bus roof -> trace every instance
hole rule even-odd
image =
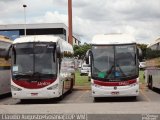
[[[11,43],[12,43],[12,42],[8,37],[0,35],[0,41]]]
[[[21,43],[36,42],[51,42],[58,43],[56,42],[60,41],[62,47],[62,51],[68,50],[66,51],[72,51],[73,53],[73,48],[71,44],[70,44],[66,41],[57,36],[49,35],[35,35],[33,36],[26,36],[18,38],[14,40],[13,44]]]
[[[32,36],[26,36],[18,38],[14,40],[13,44],[20,43],[33,42],[57,42],[60,38],[58,36],[46,35],[34,35]]]
[[[136,43],[136,41],[134,37],[130,35],[126,34],[98,34],[100,35],[95,35],[92,40],[92,44],[101,44],[99,45],[108,44],[125,44],[132,43]]]

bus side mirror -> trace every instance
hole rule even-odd
[[[7,61],[7,54],[8,52],[4,49],[0,49],[0,57],[5,58]]]
[[[9,59],[11,55],[10,54],[10,50],[12,46],[11,44],[10,46],[8,46],[4,49],[0,48],[0,57],[2,57],[6,59],[7,61]]]
[[[142,59],[142,51],[138,46],[137,51],[138,57],[141,62]]]
[[[92,53],[90,49],[86,52],[85,58],[86,62],[86,64],[90,64],[89,59],[89,58],[91,54]]]
[[[57,53],[57,57],[60,58],[61,58],[61,50],[59,45],[57,45],[56,49]]]

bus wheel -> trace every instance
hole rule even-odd
[[[153,87],[152,76],[149,76],[149,80],[148,85],[149,89],[151,89],[152,91]]]
[[[136,101],[137,100],[137,96],[133,96],[130,98],[134,101]]]
[[[74,81],[72,77],[71,81],[70,90],[69,88],[69,93],[72,93],[73,89],[73,83],[74,85],[73,81]]]
[[[27,99],[20,99],[21,103],[26,103],[27,101]]]
[[[94,102],[98,102],[99,98],[98,100],[98,97],[94,97]]]

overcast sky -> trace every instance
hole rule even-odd
[[[139,43],[151,43],[156,38],[160,37],[160,0],[72,0],[73,8],[73,32],[79,36],[83,42],[90,42],[92,38],[95,34],[123,33],[128,33],[133,35]],[[67,4],[68,0],[0,0],[0,24],[24,24],[24,13],[23,4],[27,5],[26,11],[27,13],[27,23],[63,23],[68,24],[67,9]]]

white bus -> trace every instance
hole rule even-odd
[[[58,98],[62,98],[62,97],[67,91],[70,92],[72,91],[74,83],[74,71],[70,69],[73,67],[72,63],[74,62],[73,55],[73,49],[71,45],[64,40],[58,37],[52,36],[38,35],[40,36],[29,36],[18,38],[14,41],[10,49],[11,50],[12,70],[11,88],[12,96],[13,98],[26,99],[41,99]]]
[[[139,95],[139,77],[138,79],[139,73],[138,51],[137,46],[135,40],[133,37],[125,34],[111,34],[107,35],[98,35],[94,36],[91,44],[92,46],[91,50],[89,50],[86,54],[86,63],[90,62],[89,61],[89,57],[87,56],[90,56],[91,64],[91,83],[92,97],[93,95],[95,101],[100,97],[116,97],[125,96],[123,97],[129,96],[135,98]]]
[[[148,86],[150,89],[155,88],[159,88],[160,90],[160,38],[159,38],[155,40],[154,43],[151,44],[147,46],[147,51],[146,55],[147,55],[146,65],[145,74],[145,80],[148,84]]]
[[[8,60],[4,58],[6,57],[2,56],[1,55],[5,54],[4,52],[6,51],[6,47],[7,48],[11,45],[12,41],[8,38],[4,36],[0,36],[0,54],[1,54],[0,57],[0,95],[4,94],[9,93],[11,92],[10,85],[10,75],[11,77],[10,73],[10,69],[11,65],[10,66],[10,61],[8,58]]]

